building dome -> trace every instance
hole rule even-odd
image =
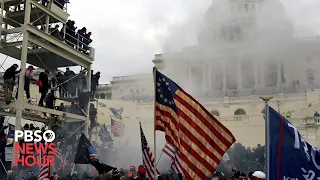
[[[285,13],[285,10],[283,4],[278,0],[267,0],[262,3],[261,10],[256,19],[257,33],[257,35],[256,33],[258,39],[266,40],[279,39],[283,39],[292,38],[293,34],[293,26],[287,17]]]
[[[233,1],[231,0],[214,0],[204,16],[205,26],[198,36],[198,38],[200,45],[211,45],[215,43],[228,42],[230,43],[240,41],[254,41],[260,39],[266,40],[284,38],[291,38],[293,33],[293,27],[285,14],[284,8],[279,0],[250,0],[252,1],[244,0]]]

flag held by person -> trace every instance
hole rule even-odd
[[[267,118],[268,116],[269,131],[267,135],[269,136],[269,145],[267,146],[269,151],[269,161],[268,159],[269,166],[268,175],[268,179],[276,180],[289,179],[320,179],[320,151],[315,147],[306,142],[306,141],[301,135],[295,126],[293,125],[286,119],[272,108],[268,106]]]
[[[54,156],[55,156],[56,168],[60,170],[61,169],[63,170],[66,166],[67,163],[66,160],[65,154],[63,153],[64,147],[64,142],[61,142],[57,144],[57,148],[56,152]]]
[[[148,175],[150,179],[155,179],[154,174],[155,176],[154,167],[154,159],[153,154],[149,147],[145,136],[141,125],[141,122],[139,122],[140,126],[141,141],[142,151],[142,156],[143,164],[146,169]],[[159,170],[155,170],[158,172],[155,174],[161,174],[157,171]]]
[[[198,102],[170,79],[154,68],[155,88],[155,120],[156,130],[164,131],[166,140],[170,144],[179,152],[178,155],[180,159],[182,171],[186,179],[200,180],[207,179],[213,175],[224,154],[235,141],[235,139],[231,132],[224,126]]]
[[[77,164],[91,164],[91,161],[98,161],[98,157],[91,143],[83,133],[82,134],[80,138],[75,157],[74,163]]]
[[[12,138],[13,140],[14,137],[15,125],[9,123],[8,125],[9,127],[8,131],[7,138]]]
[[[44,164],[44,165],[40,167],[40,171],[38,176],[37,179],[38,180],[49,180],[50,178],[50,174],[51,176],[50,171],[50,165],[51,164],[48,163]],[[44,160],[44,154],[46,153],[41,153],[42,157],[41,156],[41,161]]]
[[[174,173],[179,173],[183,174],[183,172],[181,166],[181,161],[178,154],[180,152],[176,150],[173,146],[168,143],[167,142],[164,148],[163,147],[163,152],[171,158],[171,167],[172,171],[176,172]]]
[[[117,137],[122,137],[124,134],[125,126],[123,122],[120,121],[122,120],[117,120],[111,119],[111,134],[112,132],[114,136]]]
[[[99,134],[100,140],[105,143],[108,143],[112,141],[112,138],[105,124],[104,124],[102,128],[100,129]]]
[[[117,169],[117,168],[110,166],[100,162],[99,161],[97,154],[92,145],[85,135],[82,132],[75,157],[74,163],[77,164],[90,164],[94,166],[99,173],[99,174],[103,174],[113,170],[113,171]]]

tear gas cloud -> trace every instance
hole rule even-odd
[[[166,29],[167,33],[157,38],[162,45],[162,53],[165,54],[162,58],[165,62],[165,67],[162,71],[184,88],[188,92],[192,95],[198,95],[203,93],[197,82],[188,80],[180,67],[189,63],[196,68],[200,61],[211,62],[210,58],[202,58],[214,53],[217,56],[223,56],[227,54],[234,54],[236,58],[246,55],[252,55],[257,52],[271,53],[277,48],[283,48],[290,47],[294,39],[316,35],[320,33],[319,23],[312,19],[309,14],[307,19],[303,21],[310,21],[302,23],[305,10],[307,7],[309,13],[315,15],[318,10],[307,5],[306,1],[298,0],[294,2],[285,0],[281,1],[270,1],[266,0],[260,5],[255,5],[255,11],[252,16],[252,19],[248,18],[249,22],[236,21],[236,16],[242,16],[236,13],[238,6],[234,6],[232,1],[220,0],[209,0],[201,1],[189,0],[183,3],[188,3],[193,4],[192,8],[187,8],[184,13],[186,16],[183,21],[173,23],[169,21],[160,28]],[[117,158],[112,163],[118,167],[129,168],[130,165],[137,165],[142,164],[142,160],[139,125],[138,121],[133,120],[130,128],[126,128],[125,137],[121,140],[123,145],[119,147]],[[165,144],[164,133],[157,131],[157,143],[156,162],[161,157],[158,166],[159,170],[165,171],[169,168],[170,160],[165,154],[160,155]],[[240,37],[236,42],[227,42],[223,39],[221,31],[225,25],[228,31],[230,24],[234,27],[241,26]],[[142,124],[148,142],[151,149],[153,149],[153,123]],[[235,48],[233,50],[223,51],[223,47],[235,47],[241,44],[251,44],[252,48],[241,51]],[[142,86],[147,87],[148,94],[153,94],[153,84],[152,79],[146,81]],[[201,70],[193,72],[193,76],[202,76]],[[309,5],[313,4],[313,6],[320,3],[310,0]],[[197,46],[206,50],[200,51],[194,50]],[[153,114],[143,115],[146,117],[153,117]],[[192,61],[182,61],[191,57]],[[145,120],[152,122],[154,120],[151,118]],[[149,109],[148,113],[152,113],[153,109]],[[216,78],[222,80],[222,76]],[[306,7],[303,9],[299,9],[299,7]],[[245,11],[245,7],[242,11]]]

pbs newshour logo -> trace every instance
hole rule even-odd
[[[54,162],[55,158],[54,155],[56,152],[56,146],[53,142],[55,139],[55,133],[51,130],[47,130],[43,132],[40,130],[31,131],[33,130],[15,130],[14,142],[19,142],[19,139],[23,138],[23,143],[15,143],[15,151],[14,153],[15,165],[19,165],[17,164],[21,162],[21,166],[29,166],[29,167],[37,165],[42,166],[47,165],[54,166]],[[19,151],[23,155],[19,157]],[[46,143],[40,143],[44,141]]]

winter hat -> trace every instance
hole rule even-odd
[[[146,169],[144,167],[140,167],[138,170],[138,174],[141,176],[147,175],[146,174]]]
[[[264,172],[260,171],[255,171],[252,175],[252,176],[257,178],[260,179],[265,179],[266,176]]]

